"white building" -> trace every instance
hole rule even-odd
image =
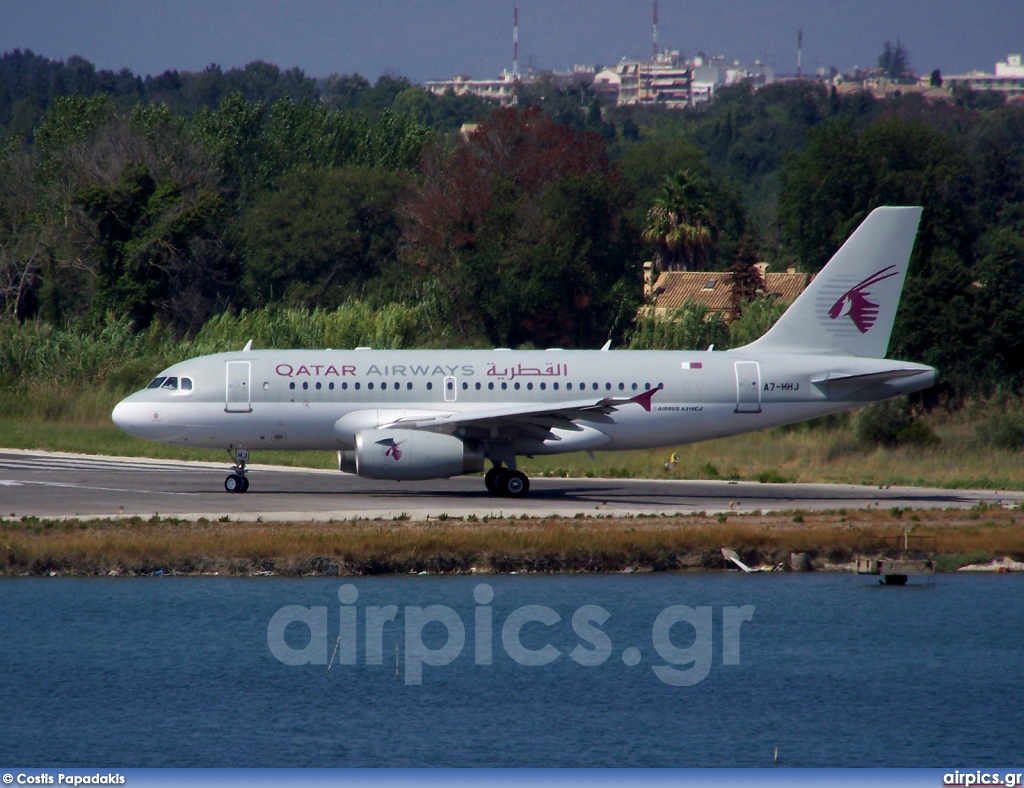
[[[960,86],[975,90],[983,90],[996,91],[1004,94],[1007,98],[1024,95],[1024,67],[1021,54],[1010,54],[1005,62],[996,62],[994,75],[978,71],[973,71],[963,75],[943,76],[943,84],[950,86]]]
[[[736,61],[729,65],[722,57],[710,58],[699,56],[685,61],[678,51],[666,51],[647,61],[626,60],[595,75],[592,88],[603,99],[621,106],[635,104],[653,104],[675,108],[697,105],[711,100],[720,87],[746,81],[761,85],[774,82],[774,71],[758,63],[751,67],[742,66]]]
[[[458,75],[450,80],[429,80],[424,82],[425,89],[434,94],[441,95],[449,91],[458,96],[469,94],[496,101],[504,105],[515,104],[516,88],[520,81],[520,77],[504,70],[497,79],[487,80],[476,80],[464,75]]]

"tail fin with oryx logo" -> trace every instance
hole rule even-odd
[[[873,210],[778,321],[766,334],[742,349],[764,352],[839,354],[870,358],[885,358],[922,211],[921,207],[880,207]]]

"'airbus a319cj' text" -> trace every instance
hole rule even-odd
[[[444,478],[481,471],[490,462],[484,481],[491,494],[519,497],[528,493],[529,480],[516,466],[517,457],[587,451],[643,449],[694,442],[797,422],[930,387],[938,377],[933,367],[884,359],[921,214],[917,207],[885,207],[874,210],[766,335],[746,346],[724,351],[434,350],[288,350],[247,348],[183,361],[161,372],[147,388],[124,399],[113,411],[113,422],[130,435],[170,444],[227,449],[235,462],[224,486],[230,493],[247,491],[246,461],[258,449],[337,450],[340,470],[373,479],[406,480]]]

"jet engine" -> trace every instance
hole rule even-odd
[[[366,478],[394,480],[419,480],[451,477],[484,470],[484,454],[480,447],[446,434],[404,429],[369,429],[355,433],[355,451],[339,451],[339,470]]]

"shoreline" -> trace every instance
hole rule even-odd
[[[744,564],[758,571],[853,571],[858,557],[895,556],[893,550],[882,550],[880,538],[902,536],[909,527],[913,536],[934,537],[937,571],[947,572],[1006,558],[1002,571],[1016,571],[1024,557],[1024,521],[1019,510],[990,506],[964,510],[880,510],[623,518],[451,519],[422,522],[399,520],[240,523],[227,521],[184,521],[161,517],[114,520],[45,520],[30,518],[0,523],[0,577],[118,577],[162,575],[256,577],[342,577],[422,574],[599,573],[618,574],[691,571],[722,571],[736,568],[722,553],[733,549]]]

